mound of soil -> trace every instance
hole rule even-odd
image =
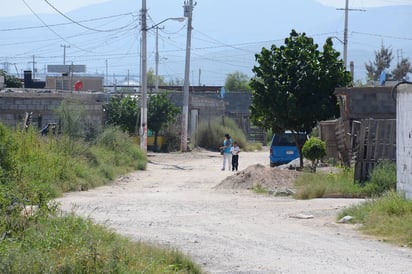
[[[282,169],[276,168],[272,168],[260,164],[256,164],[251,166],[228,177],[215,187],[217,189],[252,189],[259,185],[265,189],[269,191],[278,192],[282,192],[293,187],[293,184],[299,174],[299,172],[295,170]]]

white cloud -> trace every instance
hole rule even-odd
[[[32,14],[31,9],[36,13],[42,14],[47,13],[57,13],[43,0],[14,0],[10,1],[3,1],[0,11],[0,17],[5,17]],[[68,12],[75,9],[82,7],[91,5],[99,3],[107,2],[109,0],[72,0],[68,1],[64,0],[48,0],[49,3],[62,12]],[[30,8],[26,7],[29,6]]]

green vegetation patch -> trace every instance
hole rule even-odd
[[[270,192],[263,186],[261,185],[263,184],[257,184],[255,185],[254,185],[252,189],[253,191],[254,192],[258,194],[267,194]]]
[[[353,179],[354,177],[353,169],[342,168],[337,171],[326,173],[316,173],[302,172],[301,176],[299,176],[295,182],[296,194],[293,196],[298,199],[309,199],[327,197],[356,197],[363,196],[363,189],[359,184],[355,184]]]
[[[391,191],[384,194],[382,197],[369,200],[359,205],[350,207],[342,211],[338,216],[339,219],[345,216],[353,216],[352,223],[358,223],[362,224],[361,230],[367,234],[376,236],[386,241],[404,246],[412,247],[412,201],[406,200],[404,196],[392,191]]]
[[[200,269],[185,256],[176,250],[156,248],[139,242],[135,243],[129,241],[125,238],[94,224],[89,220],[85,220],[72,215],[58,218],[42,216],[32,217],[26,220],[32,224],[22,233],[13,233],[5,238],[0,246],[0,273],[7,273],[201,273]]]
[[[83,190],[101,185],[114,179],[121,174],[139,169],[145,169],[147,161],[145,154],[134,144],[129,135],[115,127],[108,127],[91,139],[80,138],[74,134],[42,136],[31,128],[21,131],[11,130],[0,124],[0,273],[201,273],[200,268],[187,257],[175,250],[150,246],[143,243],[135,243],[87,220],[72,215],[60,216],[57,204],[51,201],[66,191]]]
[[[332,167],[330,173],[311,173],[303,172],[301,176],[295,181],[296,193],[295,198],[300,199],[307,199],[327,197],[358,198],[356,197],[377,197],[389,191],[392,191],[396,189],[396,164],[385,161],[378,164],[373,170],[370,176],[370,180],[363,184],[354,181],[354,168],[333,168],[339,172],[333,171]]]

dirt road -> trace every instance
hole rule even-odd
[[[355,199],[330,199],[296,200],[286,197],[259,195],[247,190],[231,189],[215,189],[214,187],[233,172],[221,171],[221,156],[215,152],[200,151],[182,154],[148,154],[149,162],[147,171],[139,171],[127,175],[110,185],[83,192],[70,193],[59,199],[64,210],[74,210],[79,214],[90,217],[99,223],[105,224],[119,233],[136,240],[140,240],[177,248],[190,256],[208,273],[412,273],[412,250],[390,245],[375,239],[370,239],[357,232],[353,225],[335,223],[335,216],[338,211],[347,206],[362,201]],[[258,163],[268,166],[268,152],[242,152],[240,156],[240,170]],[[299,215],[313,215],[311,219],[293,218]]]

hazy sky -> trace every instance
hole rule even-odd
[[[1,4],[0,16],[5,17],[20,15],[28,15],[32,13],[31,12],[24,3],[33,8],[38,13],[56,13],[50,7],[44,0],[13,0],[9,1],[3,0]],[[60,11],[67,12],[79,8],[87,6],[94,4],[109,1],[107,0],[68,0],[70,1],[62,0],[47,0],[48,2],[57,7]]]
[[[51,7],[47,4],[46,0],[16,0],[7,1],[3,0],[1,4],[0,17],[6,17],[20,15],[26,15],[31,14],[31,12],[24,3],[33,8],[38,13],[55,13]],[[63,12],[68,12],[83,7],[89,6],[98,3],[102,3],[110,0],[47,0],[50,3]],[[352,7],[362,8],[395,5],[412,5],[412,0],[349,0],[349,6]],[[345,7],[345,0],[315,0],[323,5],[341,8]],[[139,0],[135,2],[141,7],[141,1]],[[147,0],[147,5],[149,8],[151,0]],[[196,0],[197,2],[206,1],[211,1],[209,0]],[[253,3],[259,5],[259,0]],[[276,1],[285,1],[283,0],[273,0]],[[304,2],[308,0],[300,0]],[[244,8],[247,8],[246,4]],[[170,0],[163,0],[168,1]]]

